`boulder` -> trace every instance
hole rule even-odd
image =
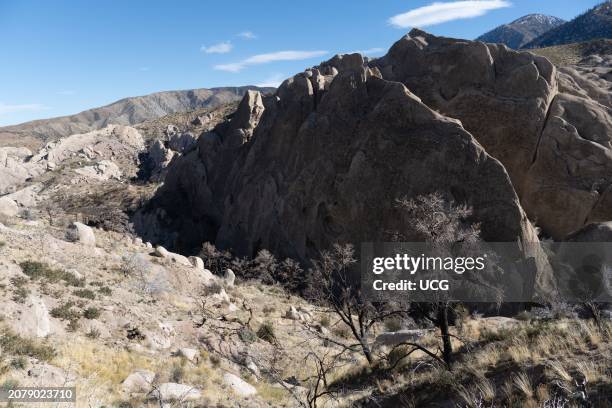
[[[247,397],[252,396],[257,394],[256,388],[239,377],[231,373],[225,373],[223,377],[224,383],[237,395],[243,397]]]
[[[155,255],[162,258],[169,258],[170,256],[170,252],[166,250],[163,246],[157,246],[155,249]]]
[[[96,241],[94,232],[92,228],[79,222],[73,222],[67,234],[69,239],[74,242],[78,242],[86,246],[95,247]]]
[[[188,385],[176,383],[162,383],[149,394],[155,399],[164,402],[179,402],[194,401],[200,399],[202,395],[201,391],[194,387]]]
[[[52,333],[51,320],[48,308],[43,299],[37,296],[30,296],[26,301],[24,313],[21,314],[18,324],[12,325],[16,327],[18,333],[27,337],[37,337],[42,338],[46,337]]]
[[[29,378],[35,380],[35,384],[43,384],[47,387],[64,387],[73,385],[73,380],[70,380],[70,377],[66,371],[61,368],[45,363],[35,363],[27,372]]]
[[[179,348],[175,354],[183,357],[191,362],[197,362],[199,356],[199,352],[195,349],[191,348]]]
[[[9,217],[13,217],[17,216],[19,212],[19,208],[17,204],[14,200],[9,197],[3,196],[5,197],[0,197],[0,215],[8,216]]]
[[[225,272],[224,278],[224,282],[227,287],[233,287],[235,283],[235,275],[232,269],[227,269]]]
[[[136,370],[129,374],[126,378],[121,384],[122,388],[127,394],[140,393],[146,393],[150,392],[154,381],[156,376],[154,372],[148,370],[140,369],[141,370]]]

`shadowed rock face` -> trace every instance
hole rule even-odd
[[[582,227],[586,221],[612,220],[612,206],[603,207],[601,203],[608,201],[612,171],[612,153],[611,149],[612,124],[608,99],[595,89],[601,89],[601,81],[611,86],[606,77],[598,77],[597,82],[575,70],[565,70],[561,75],[547,59],[532,54],[514,52],[504,46],[436,37],[414,29],[410,34],[396,43],[386,56],[372,63],[383,73],[384,78],[402,82],[427,105],[445,115],[459,119],[465,128],[475,136],[487,152],[502,162],[510,174],[514,186],[528,215],[540,225],[546,233],[558,239]]]
[[[136,224],[151,239],[171,238],[179,249],[195,249],[205,240],[210,240],[241,255],[253,255],[259,248],[267,248],[279,255],[308,260],[335,242],[358,243],[385,239],[389,230],[408,230],[405,222],[394,208],[395,198],[438,192],[455,201],[466,203],[474,208],[474,220],[481,222],[484,239],[499,241],[538,240],[522,210],[504,167],[487,153],[457,120],[442,116],[425,105],[401,83],[384,80],[377,68],[368,68],[359,54],[339,57],[287,80],[274,95],[263,100],[265,111],[257,123],[261,109],[245,102],[231,121],[200,138],[198,148],[172,165],[164,185],[148,209],[137,217]],[[253,129],[251,141],[236,148],[234,135],[237,129]],[[147,227],[154,224],[160,226],[157,230]],[[258,98],[250,98],[257,105]]]

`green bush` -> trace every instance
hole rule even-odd
[[[16,356],[28,356],[43,361],[50,361],[55,355],[55,350],[50,346],[31,339],[22,337],[15,333],[7,329],[0,331],[0,349],[2,349],[3,353]]]
[[[51,317],[57,318],[63,320],[67,320],[71,321],[74,320],[78,320],[80,316],[79,312],[74,309],[73,310],[74,302],[67,302],[50,310]]]
[[[276,339],[274,328],[272,323],[270,322],[263,322],[257,331],[257,336],[261,339],[270,343],[275,343]]]
[[[246,343],[252,343],[256,341],[257,341],[257,335],[251,329],[247,327],[244,327],[240,329],[239,333],[238,333],[241,340]]]
[[[100,311],[98,308],[91,306],[89,307],[83,311],[83,317],[85,317],[87,319],[95,319],[99,317],[101,312]]]
[[[93,300],[95,299],[95,292],[89,289],[78,289],[73,292],[74,295],[79,297],[88,299]]]
[[[105,286],[103,286],[98,289],[98,292],[103,295],[109,296],[112,294],[112,290],[109,288]]]
[[[57,269],[53,269],[48,265],[44,263],[33,261],[27,261],[19,263],[24,274],[28,276],[33,280],[44,279],[52,283],[63,281],[68,285],[73,286],[80,287],[84,286],[84,279],[79,279],[72,273]]]
[[[27,361],[22,355],[18,357],[11,360],[10,365],[13,369],[17,369],[17,370],[21,369],[25,369],[27,365]]]

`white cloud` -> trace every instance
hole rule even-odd
[[[316,57],[319,57],[328,53],[328,51],[279,51],[277,52],[255,55],[241,61],[234,63],[215,65],[214,69],[230,72],[238,72],[248,66],[257,65],[280,61],[288,61],[303,60]]]
[[[459,19],[473,18],[484,15],[491,10],[508,7],[512,5],[509,1],[503,0],[466,0],[468,1],[440,2],[436,2],[424,7],[417,8],[401,14],[389,18],[388,22],[396,28],[425,27]]]
[[[260,83],[256,84],[256,86],[261,87],[277,87],[287,78],[282,74],[275,74],[265,79]]]
[[[201,46],[200,50],[208,54],[214,54],[212,53],[222,54],[230,52],[233,48],[233,46],[230,41],[227,41],[209,46]]]
[[[57,92],[58,95],[67,96],[75,95],[77,93],[73,90],[61,90]]]
[[[258,38],[257,37],[253,32],[249,31],[245,31],[240,33],[239,32],[238,36],[244,39],[250,40]]]
[[[0,114],[5,114],[21,112],[28,111],[40,111],[48,108],[41,104],[34,103],[32,104],[7,104],[0,102]]]

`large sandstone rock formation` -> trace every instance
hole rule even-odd
[[[371,63],[381,70],[385,79],[402,82],[427,105],[443,114],[460,120],[464,127],[476,137],[489,154],[500,160],[509,172],[514,186],[528,215],[548,234],[558,239],[590,222],[612,219],[612,208],[609,204],[612,187],[612,119],[609,102],[610,86],[609,77],[590,78],[576,70],[566,69],[560,74],[547,59],[528,53],[518,53],[500,45],[436,37],[414,29],[410,34],[395,43],[386,56]]]
[[[474,207],[474,220],[481,222],[484,238],[497,241],[536,241],[537,237],[522,209],[504,167],[486,152],[458,121],[441,115],[424,104],[401,83],[385,80],[377,68],[369,68],[359,54],[341,56],[285,81],[275,95],[262,99],[248,94],[232,119],[199,139],[198,148],[173,163],[163,186],[147,210],[137,217],[136,224],[150,239],[163,242],[165,237],[175,241],[165,243],[186,250],[196,249],[205,240],[214,241],[221,247],[230,247],[239,254],[250,255],[265,247],[280,255],[305,260],[318,256],[319,251],[336,242],[363,242],[386,239],[388,231],[408,228],[394,207],[395,198],[438,192],[451,199]],[[252,136],[237,140],[236,135],[247,135],[254,128]]]

